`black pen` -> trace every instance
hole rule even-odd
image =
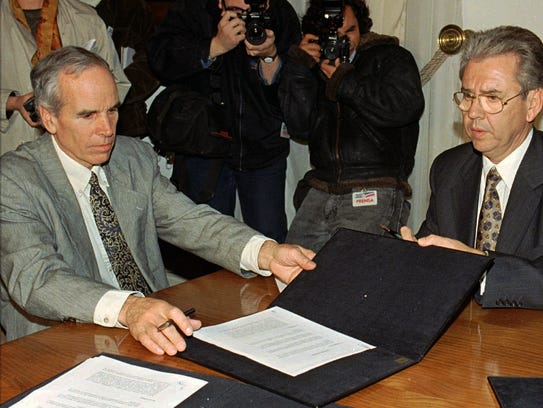
[[[182,312],[186,315],[184,316],[189,316],[189,317],[195,313],[196,312],[195,308],[190,308]]]
[[[400,233],[396,231],[392,230],[388,227],[382,224],[380,224],[380,227],[387,233],[395,238],[399,239],[403,239]]]
[[[164,330],[173,324],[174,324],[173,320],[169,319],[171,320],[168,320],[159,326],[157,328],[158,331],[160,331]],[[186,315],[185,316],[189,317],[196,312],[195,309],[196,308],[190,308],[182,312]]]

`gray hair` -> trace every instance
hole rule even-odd
[[[471,60],[477,60],[507,54],[514,54],[518,59],[518,67],[517,80],[521,86],[523,91],[527,91],[539,88],[543,88],[543,44],[540,38],[532,32],[524,28],[513,26],[500,26],[495,28],[474,33],[467,38],[461,54],[459,77],[462,79],[467,63]]]
[[[108,63],[98,55],[81,47],[71,46],[66,46],[52,52],[38,62],[32,70],[30,75],[36,106],[41,105],[48,110],[56,114],[58,114],[62,106],[59,83],[61,73],[72,75],[78,75],[90,68],[98,66],[104,68],[111,73]]]

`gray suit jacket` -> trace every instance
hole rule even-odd
[[[496,248],[494,265],[488,271],[484,295],[482,299],[478,299],[484,307],[515,307],[543,309],[543,132],[534,129],[534,134],[530,145],[520,165],[512,187],[500,230]],[[482,159],[481,154],[474,149],[470,142],[446,151],[436,158],[431,168],[430,183],[432,192],[426,219],[416,235],[420,237],[431,233],[459,240],[470,246],[474,246]]]
[[[92,323],[95,306],[104,293],[113,288],[101,282],[93,251],[76,197],[55,151],[50,135],[45,135],[36,141],[28,143],[0,158],[0,174],[1,196],[0,204],[1,320],[10,340],[51,325],[51,321],[73,320]],[[239,264],[242,250],[250,238],[258,233],[243,224],[204,205],[196,205],[172,186],[168,180],[160,175],[157,164],[157,157],[149,144],[130,138],[118,137],[109,163],[104,166],[110,185],[110,198],[129,246],[142,272],[154,291],[168,286],[158,244],[158,237],[240,274]]]

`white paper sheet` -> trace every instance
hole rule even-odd
[[[359,340],[330,329],[279,307],[274,307],[263,311],[218,325],[206,327],[194,332],[193,336],[199,339],[248,358],[289,375],[295,376],[335,360],[374,348],[375,347]]]
[[[178,374],[163,372],[130,364],[104,356],[98,356],[85,361],[51,382],[33,392],[13,406],[19,408],[23,407],[33,408],[38,407],[48,408],[52,407],[75,408],[83,407],[139,408],[160,408],[175,407],[206,384],[206,381]]]

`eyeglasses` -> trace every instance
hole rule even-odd
[[[235,12],[239,14],[241,14],[245,13],[249,11],[249,8],[245,9],[240,8],[235,6],[230,6],[232,7],[225,7],[226,12],[227,11],[231,11]]]
[[[461,111],[466,112],[470,109],[475,99],[478,99],[483,111],[489,114],[495,114],[500,113],[509,102],[518,96],[526,94],[527,91],[523,91],[505,100],[495,95],[476,95],[463,91],[458,91],[453,94],[453,99]]]
[[[243,8],[238,7],[234,6],[227,6],[226,4],[226,0],[222,0],[222,4],[225,11],[232,11],[239,14],[243,14],[249,12],[250,9],[250,5],[248,5],[245,9]]]

